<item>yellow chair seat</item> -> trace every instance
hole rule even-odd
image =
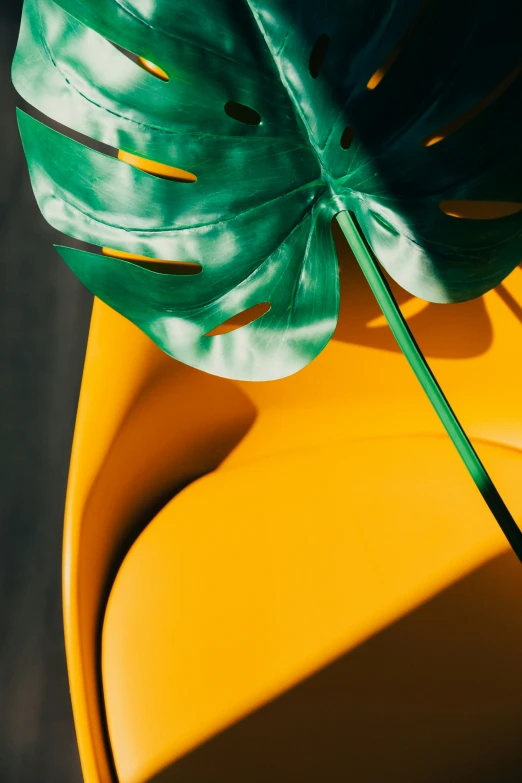
[[[182,755],[356,645],[463,574],[505,548],[505,542],[446,439],[423,436],[343,441],[320,448],[287,452],[214,473],[190,485],[165,507],[136,542],[119,572],[110,597],[103,634],[103,679],[111,743],[120,783],[143,783]],[[497,446],[487,446],[482,452],[517,517],[522,520],[522,494],[514,491],[522,474],[522,454]]]
[[[341,255],[343,294],[340,322],[335,338],[315,362],[297,375],[274,383],[236,383],[203,375],[162,355],[141,333],[99,302],[95,304],[71,465],[65,537],[64,588],[66,642],[73,706],[86,783],[110,783],[112,760],[120,783],[131,783],[214,780],[211,769],[198,777],[180,772],[181,760],[290,689],[494,557],[508,547],[378,313],[349,257]],[[522,473],[522,271],[517,268],[499,289],[472,303],[447,306],[426,305],[395,289],[405,313],[442,386],[516,519],[522,520],[520,477]],[[346,780],[340,761],[339,780]]]

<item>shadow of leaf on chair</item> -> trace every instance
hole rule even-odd
[[[473,357],[485,353],[492,344],[493,329],[482,297],[458,304],[435,304],[416,299],[386,275],[390,287],[426,357],[435,357],[456,359]],[[332,339],[344,342],[398,352],[399,348],[381,313],[378,305],[348,244],[342,235],[335,220],[332,224],[339,262],[341,297],[341,305],[338,324]],[[416,302],[420,305],[412,315],[408,315],[406,307]]]
[[[170,765],[148,783],[287,783],[292,780],[307,783],[353,781],[357,783],[442,783],[514,783],[519,780],[522,757],[520,734],[522,726],[522,619],[522,573],[513,553],[495,558],[319,672]]]

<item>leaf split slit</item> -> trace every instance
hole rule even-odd
[[[463,127],[478,116],[506,91],[522,72],[522,63],[520,63],[497,87],[476,104],[450,122],[440,128],[436,131],[422,139],[421,146],[430,147],[439,143]]]
[[[266,302],[261,302],[236,314],[204,335],[207,337],[213,337],[232,332],[257,320],[267,313],[270,309],[270,303]]]
[[[154,258],[106,247],[102,247],[101,251],[103,256],[123,260],[132,263],[137,266],[159,274],[172,275],[195,275],[202,272],[202,265],[196,262],[180,261],[170,261]]]
[[[426,0],[418,13],[411,23],[406,32],[382,64],[371,76],[366,85],[367,89],[371,91],[375,89],[382,81],[389,72],[393,65],[403,52],[406,46],[426,12],[428,4]]]
[[[113,41],[108,41],[112,46],[129,60],[135,64],[138,64],[139,57],[133,52],[118,44]]]
[[[141,56],[137,55],[124,47],[111,41],[108,42],[129,60],[149,73],[165,82],[169,81],[169,76],[163,69],[151,61]]]

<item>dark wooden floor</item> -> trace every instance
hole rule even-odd
[[[62,630],[60,570],[63,509],[69,457],[92,298],[75,279],[52,248],[57,236],[43,221],[34,202],[16,126],[14,109],[17,99],[10,82],[10,66],[18,31],[21,0],[1,0],[0,5],[0,406],[0,779],[1,783],[77,783],[81,780],[68,691]]]

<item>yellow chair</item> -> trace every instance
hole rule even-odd
[[[205,375],[164,356],[139,330],[95,300],[72,455],[65,526],[64,585],[66,647],[75,720],[85,783],[197,781],[412,781],[450,780],[443,764],[490,769],[479,753],[487,735],[499,753],[491,762],[497,765],[511,751],[506,726],[516,719],[521,685],[512,681],[522,647],[522,633],[515,615],[522,607],[521,577],[506,543],[395,343],[346,245],[338,235],[343,305],[336,335],[318,359],[296,376],[270,383],[233,382]],[[522,270],[517,268],[503,285],[476,301],[454,305],[429,305],[392,286],[418,342],[516,520],[522,520]],[[429,614],[423,638],[431,638],[433,656],[453,649],[460,681],[448,685],[425,651],[418,662],[407,634],[383,644],[387,631],[409,621],[423,604]],[[390,681],[405,682],[410,674],[439,717],[423,733],[409,717]],[[489,631],[500,618],[512,635],[511,654],[501,632],[497,648]],[[432,737],[441,767],[435,767],[427,736],[446,721],[450,734]],[[468,728],[462,729],[458,701],[466,695]],[[472,614],[467,636],[457,624]],[[388,725],[381,742],[376,726]],[[483,673],[496,666],[493,680]]]

